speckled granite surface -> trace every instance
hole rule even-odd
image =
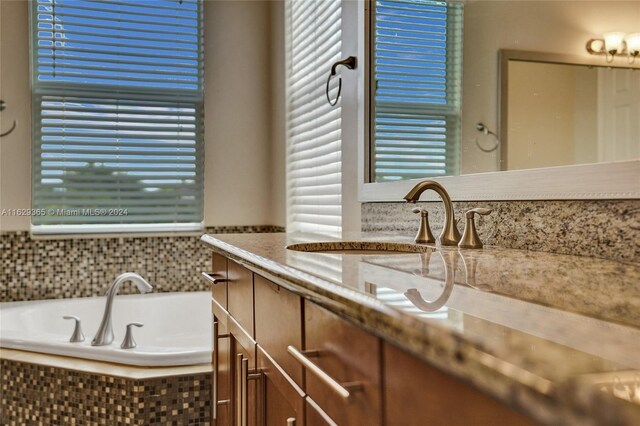
[[[463,212],[473,207],[482,207],[494,209],[490,215],[476,217],[478,233],[485,244],[503,247],[604,258],[625,261],[640,262],[640,200],[586,200],[582,201],[501,201],[479,202],[453,202],[456,218],[463,218]],[[410,211],[414,207],[405,203],[364,203],[361,208],[362,218],[362,230],[366,232],[394,232],[400,235],[415,235],[420,219]],[[431,227],[435,237],[439,234],[444,218],[444,210],[440,202],[418,203],[428,209]],[[464,219],[457,224],[461,233],[464,227]]]
[[[280,234],[203,236],[202,241],[211,249],[243,264],[256,272],[325,307],[385,339],[402,347],[442,370],[456,376],[542,423],[591,425],[602,424],[640,424],[640,281],[640,265],[609,260],[508,249],[460,250],[456,248],[421,248],[421,253],[387,254],[359,254],[313,253],[285,249],[288,244],[333,240],[323,236]],[[359,241],[401,242],[406,250],[411,240],[386,234],[343,235],[357,250],[384,249],[386,244],[354,244]],[[345,247],[335,243],[321,248],[339,250]]]

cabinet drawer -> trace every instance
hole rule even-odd
[[[258,370],[262,372],[264,382],[263,391],[264,389],[263,401],[265,425],[285,426],[294,425],[304,426],[304,393],[281,369],[267,354],[262,348],[258,348],[257,354],[258,358]]]
[[[310,302],[305,301],[304,308],[305,340],[305,351],[302,355],[308,362],[301,361],[305,366],[305,382],[307,394],[339,425],[381,425],[381,343],[378,338],[351,324],[332,313]],[[300,361],[300,355],[291,354]]]
[[[255,336],[254,323],[254,300],[253,275],[251,271],[238,264],[233,261],[229,260],[227,265],[228,271],[228,312],[244,330],[248,334],[253,338]]]
[[[219,278],[226,281],[228,277],[227,272],[227,259],[221,255],[213,252],[212,257],[212,274],[215,278]],[[211,285],[212,298],[224,309],[227,310],[227,282],[223,281],[219,283]]]
[[[254,275],[255,297],[255,340],[298,385],[302,386],[302,377],[303,373],[302,366],[287,353],[287,346],[292,345],[298,348],[302,348],[302,301],[300,297],[289,291],[257,275]]]
[[[428,424],[439,424],[451,426],[475,424],[482,425],[534,425],[532,421],[484,394],[432,367],[411,355],[391,345],[384,344],[385,405],[385,424],[392,426],[418,426]]]

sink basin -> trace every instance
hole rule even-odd
[[[318,242],[300,243],[288,245],[286,248],[290,250],[306,252],[363,255],[383,255],[398,254],[421,253],[430,251],[434,249],[425,245],[421,245],[410,243],[379,242],[373,241],[336,241],[332,242]]]

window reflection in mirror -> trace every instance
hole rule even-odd
[[[372,97],[371,132],[373,143],[371,149],[372,181],[380,182],[435,176],[459,174],[460,105],[462,29],[462,4],[437,1],[377,0],[371,13],[372,53]]]
[[[585,47],[588,41],[610,31],[639,32],[640,10],[636,1],[501,1],[443,2],[424,0],[376,0],[370,15],[370,145],[369,150],[370,182],[385,182],[397,180],[638,159],[640,150],[640,61],[630,65],[621,54],[608,64],[603,56],[590,54]],[[501,76],[499,54],[503,50],[529,51],[542,56],[548,53],[556,59],[549,61],[539,59],[510,61],[508,71]],[[561,55],[573,59],[566,64],[551,64]],[[496,134],[478,131],[478,122]]]

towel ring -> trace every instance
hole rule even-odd
[[[345,59],[336,62],[332,65],[330,74],[329,74],[326,85],[326,97],[328,102],[331,106],[335,106],[340,98],[342,85],[341,77],[339,77],[338,92],[336,98],[332,101],[329,94],[329,88],[330,82],[333,76],[337,75],[337,68],[340,64],[344,66],[351,70],[356,69],[357,65],[357,58],[353,56],[350,56]]]
[[[8,130],[5,132],[0,133],[0,137],[3,137],[8,135],[14,131],[17,125],[17,121],[15,120],[13,120],[13,123],[9,130]]]
[[[13,123],[10,129],[5,132],[0,133],[0,137],[3,137],[8,135],[14,131],[17,125],[17,121],[13,119]],[[0,112],[5,110],[6,108],[6,103],[4,100],[0,100]]]
[[[495,151],[500,145],[500,140],[497,134],[487,128],[484,124],[480,122],[476,125],[476,129],[481,132],[485,135],[489,135],[489,134],[493,135],[496,140],[496,144],[491,148],[485,148],[480,145],[476,135],[475,142],[476,146],[482,151],[488,153]]]

